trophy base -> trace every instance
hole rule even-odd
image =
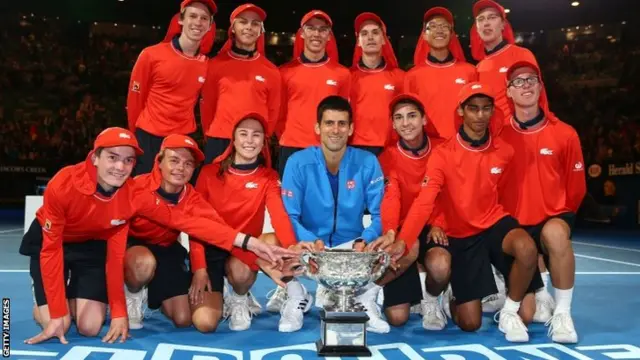
[[[371,351],[365,346],[328,346],[323,344],[321,340],[316,340],[317,355],[323,357],[371,357],[372,355]]]

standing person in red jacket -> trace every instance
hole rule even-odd
[[[279,138],[279,146],[278,167],[280,176],[282,176],[288,158],[294,153],[307,147],[319,144],[319,139],[314,132],[314,127],[316,122],[318,105],[325,98],[332,95],[338,95],[348,99],[350,94],[349,85],[349,70],[343,66],[339,64],[337,44],[332,31],[332,20],[325,12],[318,10],[312,10],[303,16],[300,29],[296,33],[292,60],[280,68],[283,86],[280,120],[276,127],[276,133]]]
[[[351,71],[350,98],[354,114],[354,132],[350,141],[351,145],[371,152],[377,156],[381,153],[388,140],[391,130],[388,118],[388,104],[394,97],[402,92],[404,73],[398,66],[391,42],[387,36],[386,26],[378,15],[366,12],[357,16],[354,23],[357,42],[354,53]]]
[[[455,226],[447,226],[445,236],[431,239],[444,246],[451,254],[451,285],[455,301],[450,302],[451,314],[454,321],[463,331],[475,331],[480,328],[482,319],[482,298],[497,291],[491,266],[492,264],[508,278],[508,297],[499,315],[499,328],[510,342],[528,342],[529,336],[525,323],[529,323],[535,311],[535,301],[532,292],[543,285],[537,271],[537,253],[534,241],[504,209],[499,202],[499,187],[505,172],[513,165],[514,150],[497,135],[503,122],[499,111],[494,112],[493,90],[481,83],[473,82],[464,86],[459,95],[458,121],[460,125],[458,134],[437,148],[430,157],[420,193],[409,210],[398,238],[407,242],[407,248],[411,248],[427,221],[432,215],[437,199],[447,206],[442,207],[445,219],[455,219]]]
[[[404,90],[410,93],[417,94],[425,106],[428,120],[435,128],[440,136],[446,139],[456,134],[457,130],[454,125],[454,115],[451,110],[457,107],[456,95],[465,84],[476,80],[476,71],[474,66],[466,62],[465,55],[454,29],[454,21],[452,13],[448,9],[441,7],[435,7],[430,9],[424,14],[422,32],[414,53],[414,66],[405,76]]]
[[[419,194],[430,155],[443,141],[433,127],[428,122],[424,106],[416,95],[405,93],[394,98],[390,105],[392,125],[399,138],[398,142],[388,145],[379,158],[386,182],[385,191],[381,209],[383,232],[395,239],[396,233],[402,228],[406,216],[413,202]],[[449,252],[431,242],[425,246],[416,243],[407,257],[411,259],[404,273],[391,281],[385,281],[388,275],[400,272],[390,272],[382,279],[387,283],[383,286],[385,315],[390,324],[399,326],[409,321],[410,305],[418,305],[423,316],[423,328],[430,330],[442,330],[446,325],[447,321],[438,297],[448,285],[451,269],[451,257]],[[446,227],[443,217],[432,216],[421,236],[440,236]],[[422,264],[426,269],[427,274],[426,279],[421,277],[418,272],[418,264]],[[426,281],[426,291],[422,291],[423,285]],[[402,258],[399,267],[404,268]]]
[[[571,126],[561,121],[550,111],[539,68],[535,63],[521,62],[513,65],[508,72],[507,95],[514,109],[508,123],[500,136],[514,148],[516,157],[523,160],[514,162],[506,177],[502,195],[502,203],[506,211],[513,214],[535,240],[539,253],[543,254],[545,263],[550,272],[556,300],[555,309],[543,306],[550,296],[546,291],[536,293],[538,321],[550,324],[549,334],[554,342],[565,343],[577,343],[578,338],[571,316],[571,305],[575,276],[575,258],[571,244],[571,235],[575,216],[586,193],[585,167],[579,137]]]
[[[267,120],[260,113],[250,113],[238,117],[232,129],[231,142],[225,152],[210,164],[203,167],[197,183],[196,188],[230,226],[262,239],[266,242],[286,248],[297,247],[295,235],[282,201],[280,184],[277,172],[271,168],[269,150],[265,134],[268,126]],[[190,297],[195,308],[193,315],[193,323],[198,330],[204,332],[214,331],[222,314],[224,278],[225,274],[232,288],[224,300],[225,311],[230,317],[230,329],[234,331],[247,330],[251,324],[251,317],[258,314],[261,308],[249,292],[257,278],[257,272],[261,269],[282,287],[287,286],[281,281],[282,274],[276,270],[268,263],[246,251],[235,249],[229,253],[213,246],[205,246],[196,239],[190,239],[190,253],[193,275]],[[263,234],[265,209],[269,211],[275,234]]]
[[[180,13],[173,18],[166,36],[163,42],[143,49],[138,58],[131,73],[127,101],[128,128],[135,133],[141,147],[146,155],[140,156],[136,165],[135,174],[149,173],[153,167],[155,156],[159,151],[163,138],[171,134],[190,134],[196,131],[194,108],[207,75],[207,60],[206,53],[210,51],[215,35],[215,28],[213,17],[217,10],[214,0],[183,0],[180,6]]]
[[[257,239],[224,226],[207,214],[192,215],[166,205],[155,193],[155,189],[145,189],[129,178],[135,163],[136,156],[143,154],[132,132],[121,128],[108,128],[99,134],[94,143],[94,147],[84,162],[63,168],[51,179],[45,191],[43,204],[22,241],[20,253],[30,257],[30,271],[35,299],[34,318],[43,329],[41,333],[25,342],[32,345],[56,337],[66,345],[65,335],[73,318],[79,333],[86,336],[97,336],[105,320],[107,303],[111,313],[111,326],[103,341],[112,343],[119,339],[122,343],[128,336],[127,310],[124,291],[124,262],[129,222],[135,216],[143,216],[162,225],[199,236],[211,244],[227,249],[237,246],[249,247],[261,256],[276,262],[282,254],[293,255],[293,251],[282,251]]]
[[[249,112],[258,112],[268,120],[267,137],[273,132],[280,113],[281,93],[281,79],[279,69],[265,57],[265,33],[264,22],[266,18],[266,12],[258,6],[251,4],[243,4],[235,9],[231,14],[227,41],[216,57],[209,61],[206,82],[202,90],[202,100],[200,104],[201,118],[206,137],[205,154],[205,164],[209,164],[226,150],[230,142],[229,135],[237,118]]]
[[[526,61],[537,64],[536,58],[531,51],[525,48],[515,45],[515,39],[513,30],[509,22],[504,7],[492,0],[479,0],[473,6],[473,14],[475,22],[470,32],[472,56],[479,62],[476,67],[479,81],[492,87],[496,93],[496,106],[507,116],[510,110],[506,94],[506,72],[515,62]]]

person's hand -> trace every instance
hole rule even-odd
[[[116,318],[112,319],[108,333],[103,337],[102,342],[113,343],[120,337],[120,343],[124,343],[129,336],[129,332],[128,319],[127,317]]]
[[[24,343],[30,345],[37,344],[50,339],[56,336],[62,344],[66,345],[68,342],[65,337],[64,322],[64,317],[59,317],[61,318],[50,319],[45,329],[37,335],[31,338],[24,341]]]
[[[325,245],[323,241],[324,240],[318,239],[314,241],[314,247],[316,252],[321,252],[325,251]]]
[[[404,254],[406,249],[406,245],[404,241],[400,240],[396,241],[394,241],[385,251],[391,256],[391,260],[392,264],[395,264]]]
[[[435,227],[432,227],[427,236],[428,240],[440,245],[444,246],[448,246],[449,244],[448,239],[445,232],[444,232],[442,228],[434,226]]]
[[[196,271],[193,276],[190,288],[189,289],[188,294],[191,305],[197,305],[201,304],[204,300],[204,291],[212,291],[212,287],[210,279],[206,268],[203,268]]]
[[[275,284],[281,287],[285,288],[287,280],[304,273],[304,267],[301,263],[299,258],[290,258],[285,260],[280,268],[272,266],[267,265],[261,266],[262,271],[273,280]]]
[[[392,245],[395,240],[395,233],[393,230],[389,230],[388,232],[374,241],[369,244],[365,247],[365,251],[370,252],[382,251],[386,251],[387,248]]]
[[[300,242],[298,243],[290,246],[289,249],[298,252],[306,251],[313,252],[316,250],[313,242]]]
[[[360,238],[353,243],[353,250],[357,252],[364,252],[366,247],[366,242]]]
[[[256,238],[252,237],[249,241],[247,245],[247,249],[255,253],[258,257],[270,262],[272,266],[281,266],[283,262],[283,258],[289,258],[299,256],[298,252],[290,249],[286,249],[279,246],[273,245],[268,244]]]

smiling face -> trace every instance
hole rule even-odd
[[[236,43],[242,45],[238,47],[245,47],[254,48],[262,30],[262,20],[256,12],[249,10],[241,13],[234,19],[232,31],[234,35]]]
[[[202,3],[195,2],[186,7],[179,20],[179,24],[182,25],[182,35],[188,39],[195,42],[200,42],[211,26],[211,21],[212,17],[209,8]]]
[[[324,53],[331,31],[330,25],[323,19],[315,17],[311,19],[306,23],[304,24],[302,36],[304,40],[305,49],[311,53],[315,54]]]
[[[247,164],[254,163],[257,159],[263,148],[265,139],[264,129],[260,121],[251,118],[243,120],[239,123],[234,132],[235,164]]]
[[[109,191],[115,188],[121,187],[130,176],[136,161],[136,157],[135,150],[129,146],[119,146],[113,147],[103,148],[99,154],[93,154],[92,159],[93,164],[97,169],[98,183],[102,186],[104,190]]]
[[[527,66],[516,69],[510,77],[507,89],[507,96],[512,99],[515,105],[520,108],[536,106],[539,102],[542,87],[536,70]]]
[[[426,116],[420,112],[418,106],[411,102],[400,102],[394,107],[393,116],[392,114],[393,128],[405,142],[412,142],[419,138],[423,133],[425,124],[426,125]]]
[[[316,124],[315,128],[316,134],[320,136],[322,147],[327,150],[333,152],[338,152],[342,150],[346,147],[348,139],[353,133],[353,125],[349,117],[349,113],[346,111],[334,110],[325,110],[322,115],[322,119]]]
[[[196,162],[191,150],[184,148],[168,148],[163,150],[159,166],[163,180],[172,186],[178,188],[182,188],[186,183],[190,181],[196,166]]]
[[[425,24],[424,33],[424,37],[427,42],[432,49],[438,50],[447,48],[449,44],[451,38],[452,30],[452,26],[444,17],[440,16],[434,16]]]
[[[486,8],[477,15],[475,21],[477,30],[480,37],[484,43],[494,43],[502,38],[502,32],[504,29],[504,24],[502,16],[496,8]]]
[[[383,46],[385,42],[384,35],[381,25],[373,21],[369,20],[364,22],[358,34],[358,41],[365,54],[380,54]]]

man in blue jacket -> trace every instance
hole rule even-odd
[[[383,174],[377,158],[370,152],[347,146],[348,139],[353,133],[352,110],[347,100],[338,96],[329,96],[319,103],[315,133],[320,137],[321,145],[307,148],[292,155],[285,166],[282,182],[282,198],[299,242],[315,242],[319,248],[353,248],[362,249],[379,238],[382,232],[380,209],[384,188]],[[303,326],[303,312],[310,308],[310,297],[300,282],[294,279],[287,284],[286,299],[280,309],[281,315],[279,331],[297,331]],[[370,318],[366,330],[383,334],[389,331],[389,324],[381,318],[380,312],[375,302],[380,289],[378,285],[372,284],[357,298],[366,308]],[[316,295],[316,306],[324,305],[325,289],[319,286]],[[273,309],[283,298],[283,289],[273,297],[267,307]],[[368,227],[363,227],[363,217],[366,209],[372,218]]]

